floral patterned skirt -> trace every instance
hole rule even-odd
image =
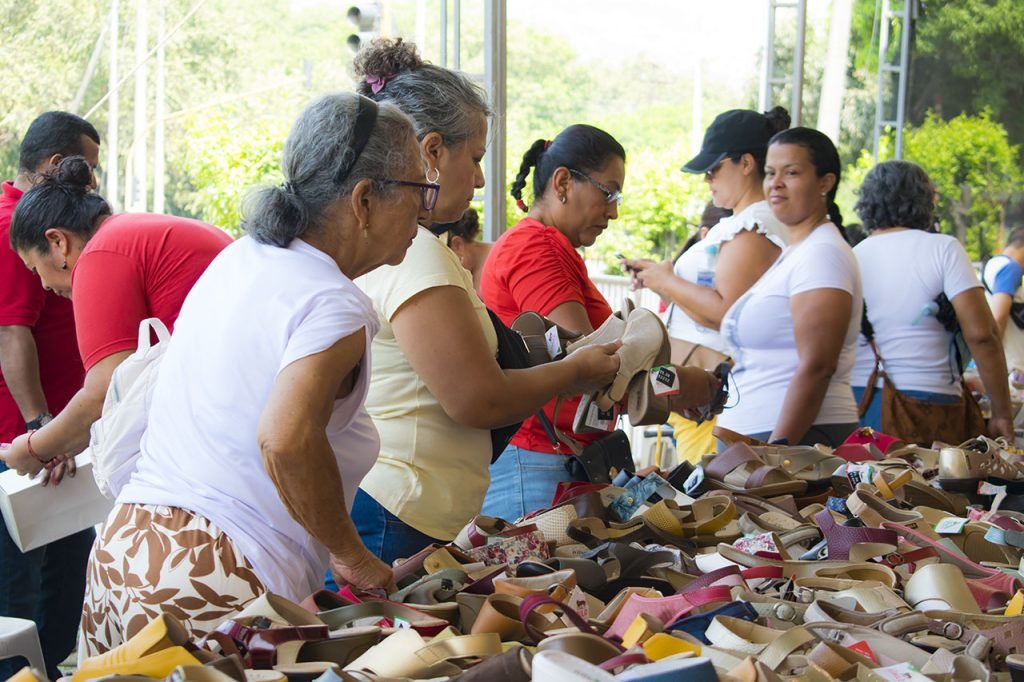
[[[120,504],[114,507],[93,547],[87,570],[87,583],[78,650],[79,660],[108,651],[128,640],[162,612],[180,619],[194,638],[201,638],[224,619],[240,611],[251,601],[266,591],[250,564],[223,531],[202,516],[180,508],[145,504]]]

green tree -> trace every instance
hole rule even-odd
[[[1006,206],[1012,194],[1020,186],[1022,175],[1018,162],[1020,148],[1009,143],[1006,129],[986,111],[976,117],[963,114],[945,122],[935,114],[929,114],[921,126],[909,131],[906,140],[906,158],[919,164],[929,173],[939,192],[939,218],[944,230],[955,235],[962,241],[973,258],[981,258],[990,254],[1000,238],[1004,222]]]
[[[961,115],[944,122],[936,113],[929,114],[923,124],[916,128],[908,126],[905,137],[905,158],[922,166],[928,173],[938,192],[937,218],[944,232],[955,235],[965,246],[972,258],[981,259],[991,254],[1001,240],[1008,203],[1024,177],[1018,164],[1019,148],[1009,143],[1006,129],[991,117],[987,111],[977,116]],[[858,189],[865,175],[874,165],[873,155],[865,149],[856,161],[845,168],[837,201],[848,222],[852,222],[853,207]],[[880,156],[882,160],[892,158],[892,136],[883,138]]]
[[[988,109],[992,118],[1005,126],[1011,142],[1018,145],[1024,142],[1024,121],[1019,114],[1024,106],[1024,4],[1018,0],[929,0],[918,23],[908,111],[914,124],[923,122],[930,110],[947,119],[962,113],[975,114]]]
[[[240,224],[245,197],[253,188],[266,184],[279,184],[283,179],[280,164],[284,142],[302,102],[301,96],[294,92],[272,109],[264,109],[263,116],[242,108],[232,107],[190,116],[182,123],[180,137],[184,142],[174,167],[180,174],[175,185],[174,202],[188,213],[240,236]]]

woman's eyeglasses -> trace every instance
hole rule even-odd
[[[573,169],[568,169],[571,174],[584,179],[593,185],[605,195],[607,203],[612,204],[621,205],[623,198],[622,192],[618,190],[613,190],[598,182],[588,175],[577,170]]]
[[[441,186],[437,183],[425,183],[397,180],[385,178],[377,178],[376,180],[381,183],[420,188],[421,194],[421,200],[423,209],[429,211],[433,210],[436,205],[438,199]]]

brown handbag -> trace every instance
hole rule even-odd
[[[859,414],[862,418],[869,406],[876,390],[877,379],[881,376],[883,383],[881,406],[881,426],[884,433],[901,438],[904,442],[928,445],[936,441],[947,443],[960,443],[986,432],[986,423],[976,400],[961,378],[962,394],[958,402],[938,404],[916,399],[898,390],[884,370],[883,363],[873,340],[869,342],[876,359],[875,367],[869,379],[859,406]]]
[[[715,370],[723,362],[728,364],[730,368],[734,365],[732,358],[707,346],[670,337],[671,357],[672,364],[679,367],[697,367],[711,371]]]

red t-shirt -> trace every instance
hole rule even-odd
[[[222,230],[194,220],[157,214],[120,214],[107,219],[83,249],[72,271],[72,292],[80,355],[87,370],[105,357],[118,352],[136,349],[139,324],[144,318],[157,317],[172,331],[184,300],[194,284],[217,254],[232,241]]]
[[[531,218],[525,218],[499,238],[489,254],[481,280],[481,294],[486,305],[508,325],[522,312],[533,311],[546,315],[563,303],[576,301],[585,307],[591,326],[598,328],[612,313],[610,306],[588,276],[584,261],[565,236],[556,229]],[[551,453],[557,452],[537,417],[529,417],[510,443],[525,449]],[[599,439],[604,434],[596,433],[578,434],[570,430],[580,398],[563,401],[557,417],[557,427],[585,444]],[[555,400],[543,407],[550,420],[554,411]],[[564,446],[557,453],[569,454]]]
[[[3,182],[0,198],[0,286],[4,292],[0,299],[0,326],[16,325],[29,327],[34,337],[38,359],[41,385],[50,413],[55,414],[63,410],[70,398],[81,388],[84,378],[84,370],[76,347],[75,324],[71,301],[43,289],[40,278],[27,269],[17,254],[9,245],[10,222],[16,205],[23,193],[8,182]],[[0,442],[9,442],[25,431],[25,421],[6,383],[0,374]]]

